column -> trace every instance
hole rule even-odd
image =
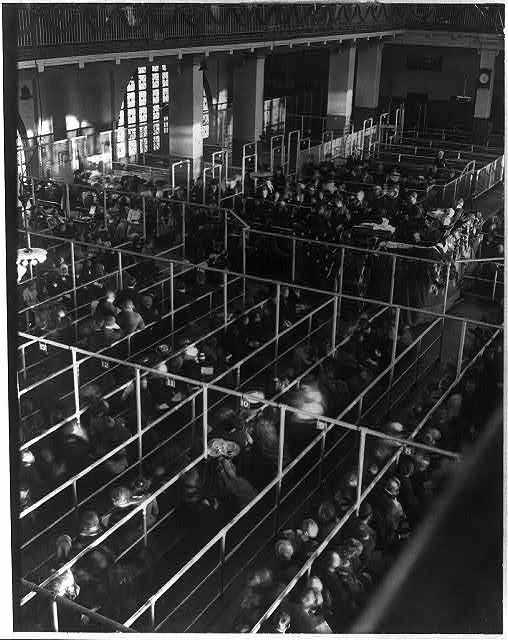
[[[255,141],[258,141],[263,129],[264,72],[265,56],[259,55],[245,56],[238,60],[233,72],[233,156],[234,160],[240,158],[242,153],[242,145]]]
[[[327,129],[339,130],[341,131],[348,126],[352,115],[356,57],[357,48],[355,44],[343,49],[330,51],[328,88],[327,121]]]
[[[170,155],[191,158],[193,162],[193,177],[197,178],[201,173],[201,167],[203,154],[202,123],[203,101],[203,72],[200,68],[200,61],[191,56],[183,59],[172,78],[171,87],[171,96],[169,112],[169,141]]]
[[[357,66],[355,92],[355,101],[354,116],[355,126],[361,126],[364,120],[377,114],[379,94],[383,44],[377,41],[375,44],[359,47],[357,54]]]
[[[476,144],[485,144],[488,138],[490,126],[490,116],[494,83],[495,65],[498,50],[482,49],[480,53],[480,59],[479,70],[477,78],[477,86],[473,124],[473,142]]]

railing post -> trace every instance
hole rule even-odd
[[[135,371],[135,375],[136,409],[137,429],[138,439],[138,452],[139,472],[139,476],[142,477],[142,462],[143,458],[142,441],[142,416],[141,393],[140,371],[137,367]]]
[[[185,202],[182,202],[182,257],[185,258],[186,256],[186,210],[187,210]]]
[[[333,307],[332,330],[332,343],[331,341],[332,350],[335,351],[336,343],[337,326],[338,304],[338,298],[337,294],[338,284],[338,280],[339,279],[335,278],[334,285],[334,291],[335,291]]]
[[[67,182],[66,185],[66,208],[67,218],[70,219],[70,197],[69,186]]]
[[[226,270],[223,274],[223,293],[224,315],[224,329],[226,330],[228,322],[228,284],[227,273]]]
[[[143,222],[143,239],[146,240],[146,205],[145,196],[143,196],[142,198],[142,202]]]
[[[227,254],[228,248],[228,216],[226,208],[224,211],[224,249]]]
[[[25,345],[21,345],[21,363],[22,367],[23,379],[26,381],[27,376],[26,371],[26,360]],[[19,393],[18,396],[19,398]]]
[[[73,241],[71,241],[70,244],[71,261],[72,275],[73,299],[73,303],[75,311],[77,308],[77,303],[76,280],[76,276],[75,253],[75,246]]]
[[[338,326],[340,326],[341,309],[342,305],[343,282],[344,272],[345,253],[345,249],[346,248],[342,247],[341,252],[341,256],[339,272],[339,280],[338,295],[339,293],[338,302],[337,316],[338,322]]]
[[[443,314],[446,314],[447,301],[449,284],[450,275],[451,267],[451,262],[449,262],[447,268],[447,272],[446,279],[444,296],[443,309]]]
[[[461,327],[461,331],[459,347],[456,370],[456,380],[458,381],[461,372],[463,355],[465,342],[467,327],[467,320],[463,320]]]
[[[75,413],[75,417],[79,420],[80,407],[79,388],[79,365],[77,361],[76,349],[73,347],[71,347],[72,360],[73,376],[73,389],[74,395]]]
[[[104,216],[103,215],[104,221],[104,227],[106,231],[108,227],[107,224],[107,192],[105,187],[104,189],[103,196],[104,196],[103,200]]]
[[[187,193],[186,195],[187,203],[190,203],[190,180],[191,162],[189,158],[187,161]]]
[[[246,294],[246,268],[247,264],[246,245],[247,240],[246,239],[246,229],[242,227],[242,261],[243,283],[243,294],[242,292],[243,299],[243,303],[245,306]]]
[[[390,288],[389,303],[393,304],[395,281],[396,265],[397,257],[395,254],[392,259],[391,280]]]
[[[142,510],[143,528],[143,542],[145,549],[148,545],[148,542],[147,537],[148,533],[147,528],[147,523],[146,506],[144,506]]]
[[[277,283],[276,288],[276,299],[275,322],[275,335],[276,339],[275,346],[275,358],[279,357],[278,356],[279,336],[280,314],[280,299],[281,287],[280,283]]]
[[[364,465],[365,445],[366,435],[364,430],[360,429],[359,455],[358,460],[358,474],[357,472],[358,480],[357,486],[356,507],[356,514],[358,517],[361,502],[362,490],[363,469]]]
[[[208,388],[206,384],[203,387],[203,454],[206,460],[208,457]]]
[[[55,599],[52,599],[48,602],[50,602],[50,606],[51,622],[53,632],[59,632],[59,626],[58,607],[57,603]]]
[[[170,303],[171,325],[171,330],[173,334],[174,328],[175,323],[174,318],[174,264],[172,261],[170,264]]]
[[[122,263],[122,256],[120,251],[117,252],[118,256],[118,263],[119,281],[119,285],[120,289],[123,289],[123,282]]]
[[[292,282],[295,282],[296,272],[296,237],[293,233],[292,242],[292,269],[291,274]]]
[[[320,458],[318,472],[318,488],[321,486],[323,478],[323,467],[324,457],[326,446],[326,437],[329,424],[325,421],[325,426],[323,430],[322,435],[320,451]]]
[[[417,343],[416,365],[415,368],[416,371],[414,387],[418,385],[419,367],[419,363],[421,347],[421,339],[419,339]]]
[[[280,409],[280,422],[279,437],[278,460],[277,474],[276,497],[274,528],[274,535],[278,534],[279,524],[279,515],[281,496],[284,450],[285,430],[285,415],[286,409],[283,405]]]
[[[492,297],[491,296],[492,301],[495,301],[495,297],[497,285],[498,275],[498,266],[496,263],[495,267],[495,271],[493,284]]]
[[[220,595],[223,599],[224,591],[224,576],[225,554],[225,540],[226,534],[225,532],[221,538],[220,545],[220,567],[219,571],[220,587]]]
[[[150,623],[152,631],[152,632],[155,631],[155,600],[151,600],[150,605]]]
[[[391,366],[389,380],[389,392],[388,407],[389,413],[391,410],[391,404],[392,386],[394,375],[394,365],[396,356],[397,344],[398,333],[399,329],[400,317],[400,307],[396,307],[395,323],[394,330],[391,359]]]

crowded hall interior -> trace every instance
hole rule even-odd
[[[9,4],[15,36],[16,130],[16,212],[7,223],[15,227],[17,281],[9,282],[9,305],[13,313],[14,410],[10,416],[14,630],[23,632],[406,633],[502,633],[503,581],[504,108],[504,4],[252,3]]]

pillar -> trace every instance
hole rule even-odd
[[[486,49],[482,49],[480,53],[480,61],[479,70],[477,78],[477,86],[473,124],[473,142],[476,144],[485,144],[488,138],[490,126],[490,117],[494,84],[495,64],[498,51]]]
[[[191,158],[193,163],[193,177],[197,178],[201,173],[201,168],[203,153],[202,125],[203,103],[203,72],[200,68],[200,60],[190,56],[182,60],[171,80],[171,97],[169,111],[169,147],[171,156]]]
[[[233,155],[234,161],[241,157],[243,144],[258,141],[263,129],[264,89],[264,77],[265,57],[261,55],[245,56],[238,60],[234,69],[233,80]]]
[[[365,47],[359,47],[357,54],[357,68],[356,75],[354,116],[355,126],[361,126],[364,120],[372,116],[376,117],[378,105],[382,58],[383,43],[377,42],[374,44],[369,44]]]
[[[356,58],[357,45],[352,45],[347,48],[339,50],[330,50],[328,88],[327,119],[327,129],[339,130],[343,131],[345,127],[349,124],[352,114]]]

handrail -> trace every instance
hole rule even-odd
[[[283,281],[251,274],[245,274],[228,269],[227,272],[229,275],[242,277],[259,282],[276,285],[279,283],[289,287],[295,287],[301,290],[319,294],[340,295],[329,290],[320,289],[306,285]],[[364,302],[378,304],[388,304],[393,307],[397,306],[404,310],[417,311],[425,314],[454,319],[453,315],[444,313],[442,314],[424,309],[419,309],[406,305],[388,303],[378,300],[365,298],[361,298]],[[200,268],[206,271],[223,275],[225,270],[201,263],[197,264],[193,264],[194,268]],[[350,249],[358,251],[364,251],[368,253],[379,251],[361,248],[349,245],[331,245],[339,248]],[[158,257],[157,260],[162,262],[189,265],[188,261],[179,261],[173,258]],[[436,263],[440,261],[401,255],[400,258],[425,262]],[[121,250],[130,255],[138,256],[147,259],[147,255],[129,250]],[[358,297],[342,293],[343,298],[357,301]],[[307,242],[328,245],[328,243],[322,241],[306,240]],[[392,254],[388,252],[380,252],[381,255],[388,256],[397,257],[397,254]],[[292,240],[292,237],[284,236],[279,236],[286,240]],[[34,232],[34,236],[49,237],[39,234]],[[484,322],[484,326],[489,326],[498,327]],[[250,228],[249,233],[255,232],[260,233]],[[31,339],[35,336],[27,336]],[[460,316],[454,318],[461,319]]]
[[[59,596],[48,590],[33,583],[21,577],[21,584],[36,592],[51,602],[56,602],[64,607],[75,611],[97,622],[118,632],[127,633],[132,633],[136,631],[125,626],[112,619],[106,617],[75,602],[65,597]]]
[[[256,623],[251,628],[250,633],[257,633],[262,625],[272,614],[304,575],[311,571],[313,563],[319,557],[357,509],[359,505],[355,503],[346,512],[320,544],[304,563],[300,569],[273,601]],[[412,440],[418,434],[434,412],[438,409],[451,392],[463,378],[465,374],[473,365],[497,336],[500,332],[496,332],[463,369],[457,377],[444,392],[439,399],[426,414],[411,433],[410,438],[410,447],[421,448],[419,443]],[[364,501],[377,483],[386,473],[397,459],[403,449],[404,444],[396,450],[389,458],[377,475],[365,489],[360,491],[360,503]]]
[[[57,569],[53,574],[44,580],[39,586],[44,587],[51,583],[55,577],[62,574],[73,566],[85,555],[92,549],[98,546],[112,535],[118,529],[133,518],[133,516],[143,511],[147,507],[160,495],[179,480],[186,473],[198,465],[202,460],[206,459],[206,453],[201,453],[174,476],[163,484],[162,486],[136,505],[129,513],[96,538],[87,546],[80,551],[70,560]],[[32,591],[21,599],[20,605],[23,606],[35,596],[35,592]]]

